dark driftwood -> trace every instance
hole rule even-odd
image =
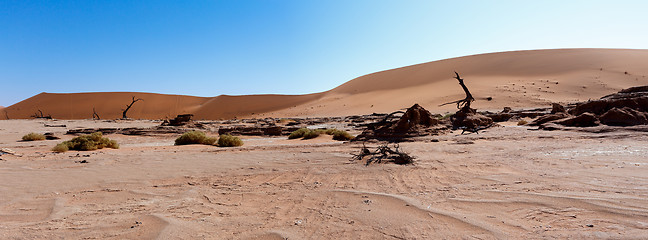
[[[142,101],[144,100],[140,98],[136,99],[135,100],[135,96],[132,96],[132,102],[129,104],[125,106],[128,108],[124,109],[123,110],[122,115],[122,119],[126,119],[128,118],[127,115],[128,110],[132,107],[134,103],[141,100]]]
[[[94,120],[99,120],[101,119],[97,112],[96,111],[94,107],[93,108],[93,116],[92,116]]]
[[[359,154],[353,154],[354,156],[351,161],[363,160],[367,155],[371,157],[366,161],[365,165],[369,165],[372,163],[392,162],[400,165],[408,164],[412,164],[414,161],[414,157],[410,156],[406,153],[400,151],[398,144],[394,145],[394,149],[392,149],[387,145],[383,145],[378,147],[374,152],[370,151],[363,143],[363,147]]]
[[[467,96],[463,99],[446,103],[445,103],[438,106],[442,106],[450,104],[456,104],[458,109],[470,109],[470,104],[475,100],[474,98],[464,83],[464,79],[460,78],[459,74],[455,71],[456,76],[455,77],[458,81],[464,91],[466,95]]]
[[[46,116],[44,116],[43,112],[39,109],[36,110],[38,111],[31,116],[31,117],[35,118],[48,119],[52,119],[51,115],[49,114]]]

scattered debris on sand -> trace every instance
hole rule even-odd
[[[387,120],[397,112],[395,112],[386,116],[380,121],[376,123],[368,125],[366,129],[358,136],[353,141],[362,141],[372,139],[382,140],[396,142],[402,141],[407,138],[430,135],[435,135],[443,132],[449,128],[446,124],[441,124],[440,115],[436,116],[417,104],[413,104],[396,122]]]
[[[47,141],[48,140],[56,140],[61,138],[57,136],[54,133],[50,132],[46,133],[44,135]]]
[[[563,127],[593,127],[602,125],[628,127],[626,126],[648,125],[648,86],[640,86],[622,90],[617,93],[605,96],[598,100],[594,100],[576,104],[565,111],[561,105],[554,103],[551,114],[540,117],[528,125],[539,126],[539,129],[548,130],[557,130]]]
[[[165,120],[162,124],[162,126],[181,126],[186,124],[189,123],[194,115],[192,114],[182,114],[178,115],[174,118],[170,120]]]
[[[1,148],[0,151],[0,155],[6,154],[15,155],[16,155],[16,152],[10,149],[6,148]]]
[[[373,163],[394,163],[400,165],[413,164],[415,158],[401,151],[398,144],[393,145],[393,149],[388,146],[390,145],[382,145],[377,147],[375,151],[370,151],[364,144],[359,154],[355,154],[351,160],[352,161],[362,161],[365,157],[370,156],[368,159],[366,159],[365,165],[369,165]]]

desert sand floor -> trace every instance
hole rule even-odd
[[[68,128],[43,127],[47,121],[33,120],[0,120],[0,147],[14,150],[17,155],[0,155],[0,239],[333,239],[531,239],[564,238],[646,239],[648,232],[648,133],[624,131],[602,133],[530,131],[528,127],[507,124],[475,134],[461,135],[459,131],[418,142],[402,143],[401,148],[417,158],[415,166],[379,164],[369,166],[349,161],[352,153],[358,152],[362,144],[336,142],[325,136],[311,140],[288,140],[284,137],[278,138],[246,137],[244,147],[222,148],[201,145],[173,146],[174,135],[158,137],[107,135],[121,143],[121,149],[106,149],[89,152],[52,153],[48,150],[57,143],[72,137],[63,135],[66,129],[77,127],[151,126],[159,123],[147,121],[120,123],[97,122],[86,120],[53,122]],[[27,132],[53,132],[63,136],[62,140],[27,142],[18,141]]]

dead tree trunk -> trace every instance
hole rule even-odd
[[[94,120],[100,120],[100,117],[97,113],[94,107],[93,108],[93,116],[92,116]]]
[[[43,112],[39,109],[36,110],[38,111],[31,116],[31,117],[35,118],[48,119],[52,119],[51,115],[49,114],[46,116],[44,116]]]
[[[126,105],[126,109],[121,109],[123,110],[122,115],[122,119],[126,119],[128,118],[127,115],[128,110],[133,106],[133,104],[140,100],[143,101],[143,99],[139,98],[135,99],[135,96],[132,96],[132,102],[130,104]]]
[[[460,78],[459,74],[455,71],[456,76],[455,77],[458,81],[464,91],[466,95],[467,96],[463,99],[446,103],[440,105],[438,106],[442,106],[450,104],[457,104],[457,108],[461,110],[469,110],[470,108],[470,104],[475,100],[470,92],[464,83],[464,79]]]
[[[463,129],[462,134],[467,131],[469,132],[478,133],[478,131],[491,127],[494,121],[491,118],[478,113],[476,110],[471,108],[471,103],[475,100],[470,92],[464,83],[464,81],[456,71],[455,73],[455,77],[458,81],[467,96],[463,99],[443,104],[441,106],[453,103],[456,103],[459,110],[450,118],[452,123],[453,129]]]

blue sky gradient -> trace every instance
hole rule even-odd
[[[272,0],[246,1],[117,1],[18,1],[0,0],[0,105],[7,106],[42,92],[59,92],[135,91],[203,96],[254,94],[300,94],[326,91],[354,78],[374,72],[442,59],[482,53],[517,50],[560,48],[648,48],[648,13],[648,1],[391,1],[381,0],[359,1],[276,1]]]

